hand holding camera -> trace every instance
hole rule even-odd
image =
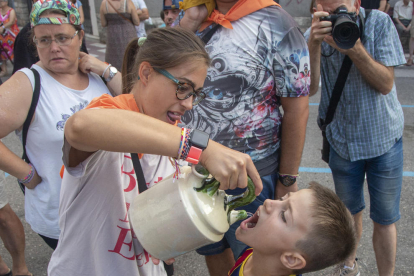
[[[322,5],[318,4],[317,6],[317,10],[314,12],[312,21],[311,32],[309,42],[311,43],[315,43],[318,47],[324,41],[325,37],[331,34],[332,28],[332,23],[328,21],[320,21],[320,18],[323,17],[329,16],[328,12],[323,11]]]
[[[317,10],[314,14],[314,18],[312,24],[312,34],[314,35],[313,39],[315,39],[321,43],[323,39],[334,48],[346,50],[353,48],[360,37],[360,31],[358,25],[356,24],[357,16],[355,12],[349,12],[345,6],[339,6],[330,16],[327,12],[323,12],[322,6],[318,4]],[[328,37],[329,34],[332,37]]]

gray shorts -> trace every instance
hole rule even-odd
[[[5,174],[4,172],[0,170],[0,209],[1,209],[8,203],[7,196],[5,188],[6,183]]]

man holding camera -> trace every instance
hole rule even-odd
[[[322,75],[322,88],[318,122],[320,126],[325,128],[327,141],[330,146],[329,163],[334,179],[336,192],[353,214],[359,241],[362,231],[362,212],[365,207],[363,192],[364,179],[366,174],[370,196],[370,216],[374,224],[373,243],[378,269],[380,276],[393,275],[395,265],[397,237],[395,223],[400,218],[399,205],[402,182],[403,164],[402,139],[404,120],[402,109],[397,97],[394,79],[394,66],[404,64],[405,60],[395,27],[388,15],[373,9],[367,16],[367,11],[360,7],[358,0],[316,0],[317,10],[314,14],[308,45],[310,53],[311,75],[310,95],[314,95],[318,89],[319,79]],[[360,275],[355,251],[339,269],[338,275]],[[333,116],[331,122],[326,126],[326,120],[332,94],[338,95],[338,90],[342,92],[334,112],[330,111]],[[349,56],[351,66],[348,75],[341,69],[345,56]],[[342,89],[335,88],[337,79],[344,82]],[[360,33],[355,37],[355,31]]]

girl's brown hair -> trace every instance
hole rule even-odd
[[[166,27],[156,29],[149,34],[146,40],[141,47],[138,44],[138,38],[132,40],[128,45],[125,52],[122,69],[122,93],[126,94],[130,92],[138,79],[138,72],[140,64],[145,61],[151,64],[152,67],[159,69],[169,69],[180,65],[191,60],[198,60],[202,61],[209,67],[211,61],[207,53],[204,48],[204,43],[192,32],[182,28],[176,28]]]

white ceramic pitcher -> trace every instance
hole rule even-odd
[[[202,192],[197,192],[194,188],[201,188],[207,176],[199,173],[201,165],[181,168],[182,177],[174,181],[172,175],[164,179],[154,186],[139,195],[133,200],[130,211],[130,219],[135,233],[142,246],[153,256],[162,260],[173,258],[208,244],[220,241],[229,228],[229,224],[247,216],[245,211],[231,211],[228,218],[228,207],[225,203],[231,196],[227,196],[223,190],[217,190],[212,196]],[[239,198],[244,195],[232,197]]]

